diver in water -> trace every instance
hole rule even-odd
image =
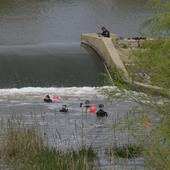
[[[80,102],[80,107],[83,107],[83,102]]]
[[[90,102],[91,101],[87,100],[86,99],[84,107],[89,108],[90,106]]]
[[[62,110],[61,108],[60,112],[66,112],[64,113],[68,112],[68,108],[67,105],[62,105]]]
[[[80,101],[82,102],[80,102],[80,108],[82,109],[82,113],[84,110],[86,114],[87,112],[90,107],[90,101],[89,100],[85,100],[85,102]]]
[[[91,101],[87,100],[83,103],[81,100],[80,104],[80,108],[81,107],[89,108],[90,106],[90,102]]]
[[[52,100],[49,95],[46,95],[44,99],[44,102],[51,103],[52,101]]]
[[[104,106],[105,105],[101,104],[99,105],[99,109],[96,113],[96,116],[99,117],[107,117],[108,116],[107,112],[106,112],[103,110]]]

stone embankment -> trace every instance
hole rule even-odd
[[[107,38],[98,36],[98,34],[94,33],[90,33],[88,34],[82,34],[81,37],[81,43],[82,43],[89,46],[96,51],[108,66],[112,65],[116,65],[115,66],[123,71],[126,77],[128,77],[128,73],[123,63],[120,58],[119,54],[117,50],[113,44],[112,41],[113,35],[111,38]]]
[[[129,83],[135,88],[139,88],[143,91],[144,90],[148,90],[153,92],[159,94],[165,95],[166,97],[170,97],[169,91],[167,94],[167,90],[163,89],[163,88],[146,84],[140,83],[141,82],[132,81],[124,64],[124,59],[127,58],[128,52],[122,59],[122,54],[119,49],[120,48],[116,48],[116,44],[118,44],[120,46],[126,46],[126,48],[137,48],[142,46],[142,41],[131,39],[120,39],[117,35],[111,34],[110,38],[108,38],[100,36],[96,33],[85,33],[81,35],[81,43],[86,45],[90,47],[97,52],[107,66],[115,66],[119,69],[124,73],[126,79],[125,81]]]

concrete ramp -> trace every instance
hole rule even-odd
[[[115,65],[118,68],[122,70],[127,78],[128,78],[128,73],[123,63],[120,58],[119,54],[114,45],[112,41],[112,38],[100,37],[95,33],[90,33],[86,34],[82,34],[81,37],[81,41],[82,43],[87,45],[94,49],[101,57],[106,63],[109,66]]]
[[[81,43],[85,44],[89,46],[96,51],[108,66],[112,66],[115,65],[115,66],[123,71],[126,79],[125,81],[131,85],[135,89],[140,90],[145,92],[147,90],[152,93],[153,92],[156,94],[165,96],[166,97],[170,98],[170,91],[163,88],[151,85],[140,83],[141,82],[132,81],[128,74],[128,73],[123,63],[120,58],[118,51],[115,47],[113,41],[112,43],[112,39],[116,39],[117,37],[116,35],[112,34],[111,33],[111,38],[101,37],[96,33],[87,33],[81,35]],[[131,43],[132,43],[131,41],[128,41],[124,40],[124,42]],[[137,42],[133,40],[133,45]],[[129,45],[131,46],[131,44]]]

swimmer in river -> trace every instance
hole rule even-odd
[[[61,108],[60,112],[66,112],[64,113],[68,112],[68,108],[67,105],[62,105],[62,110]]]
[[[44,99],[44,102],[51,103],[52,101],[49,95],[46,95]]]
[[[107,117],[108,116],[107,112],[106,112],[103,110],[104,106],[105,105],[101,104],[99,105],[99,109],[96,113],[96,116],[99,117]]]

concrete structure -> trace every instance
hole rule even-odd
[[[152,94],[160,95],[166,97],[166,98],[170,98],[170,91],[169,89],[165,89],[161,87],[151,85],[138,82],[134,81],[131,83],[131,84],[134,90],[141,91],[147,92],[146,91]]]
[[[125,45],[130,48],[135,48],[140,46],[143,44],[139,44],[139,41],[125,39],[117,41],[118,39],[118,37],[112,33],[110,38],[102,37],[98,37],[100,36],[96,33],[86,33],[81,35],[81,43],[87,45],[96,51],[108,66],[112,66],[114,65],[121,70],[122,70],[126,78],[126,80],[125,81],[133,86],[134,88],[135,89],[143,91],[148,90],[149,92],[153,92],[158,94],[159,95],[163,95],[169,98],[170,98],[170,91],[163,88],[146,84],[140,83],[141,82],[132,81],[128,74],[128,73],[121,59],[120,53],[119,52],[116,48],[113,42],[114,41],[115,41],[120,45]]]
[[[112,66],[115,65],[116,67],[124,72],[126,78],[128,79],[128,73],[123,63],[120,58],[119,54],[112,41],[112,38],[113,38],[117,37],[116,36],[112,34],[111,37],[111,38],[101,37],[99,37],[97,33],[86,33],[81,35],[81,43],[85,44],[89,46],[95,50],[102,58],[104,61],[108,66]]]

